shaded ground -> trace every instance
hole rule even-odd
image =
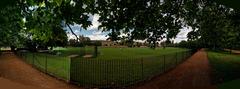
[[[0,77],[0,85],[2,89],[44,89],[41,87],[32,86],[28,85],[25,85],[15,82],[9,80],[4,78]]]
[[[209,62],[208,61],[206,52],[203,50],[196,52],[193,56],[188,59],[188,60],[181,64],[171,71],[167,73],[155,78],[156,79],[151,80],[144,84],[139,86],[135,86],[131,88],[138,89],[215,89],[216,87],[212,85],[211,86],[210,71]]]
[[[74,85],[66,83],[67,82],[61,81],[59,80],[43,73],[35,69],[29,65],[17,58],[14,54],[10,53],[3,53],[1,58],[0,59],[0,81],[8,81],[12,82],[13,85],[20,86],[34,87],[42,89],[46,88],[55,89],[82,89]],[[16,89],[20,88],[23,89],[20,87],[16,88]],[[0,85],[2,86],[1,83]],[[16,83],[18,84],[15,84]]]
[[[239,86],[240,78],[240,69],[239,71],[240,65],[240,59],[239,55],[233,54],[227,53],[229,52],[221,51],[209,51],[208,53],[208,57],[211,65],[212,71],[212,83],[217,85],[218,87],[218,89],[240,89],[240,84]]]

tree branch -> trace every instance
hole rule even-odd
[[[72,34],[76,37],[77,41],[79,41],[79,38],[78,37],[73,31],[69,24],[66,23],[66,24],[70,30]]]

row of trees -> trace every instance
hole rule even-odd
[[[70,25],[78,24],[82,27],[78,30],[85,29],[92,24],[89,19],[91,15],[98,14],[100,17],[98,21],[102,24],[98,28],[110,32],[109,35],[113,41],[120,40],[122,34],[127,34],[127,38],[130,42],[134,40],[147,40],[155,48],[157,42],[165,38],[169,41],[176,37],[182,27],[191,27],[194,29],[188,35],[189,41],[198,41],[206,47],[219,48],[223,47],[228,48],[236,48],[240,43],[238,42],[239,38],[238,37],[240,33],[239,26],[239,11],[228,7],[211,0],[7,0],[9,1],[3,0],[0,9],[0,37],[0,46],[24,46],[24,42],[29,41],[36,41],[46,46],[57,46],[67,41],[66,31],[62,28],[69,28],[70,32],[75,35],[77,42],[80,38],[74,32]]]
[[[189,33],[188,32],[189,43],[193,44],[196,43],[195,46],[202,47],[206,47],[214,49],[228,48],[233,49],[238,49],[240,48],[239,44],[240,45],[239,39],[240,33],[239,20],[240,22],[240,12],[237,10],[232,9],[234,8],[229,8],[223,5],[218,4],[213,2],[214,1],[204,1],[206,2],[201,2],[203,3],[201,7],[197,8],[196,9],[195,13],[192,13],[190,17],[191,20],[188,20],[188,23],[192,24],[190,26],[194,27],[195,29]]]

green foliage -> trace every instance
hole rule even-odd
[[[10,0],[11,4],[2,5],[0,8],[0,30],[1,32],[0,45],[12,45],[21,44],[22,40],[29,39],[37,41],[45,45],[55,46],[61,43],[65,44],[67,39],[66,33],[64,33],[63,27],[68,27],[71,33],[76,36],[78,42],[80,38],[74,32],[70,25],[79,24],[84,30],[92,24],[89,18],[90,15],[94,15],[96,14],[100,16],[99,21],[101,24],[98,29],[103,29],[103,31],[110,31],[109,35],[112,41],[121,40],[120,34],[127,34],[128,36],[129,43],[134,40],[146,40],[154,47],[156,47],[156,42],[165,38],[168,39],[175,38],[181,28],[189,26],[193,28],[193,31],[189,33],[188,38],[193,41],[196,40],[200,40],[206,46],[214,48],[234,48],[239,47],[238,36],[240,35],[239,28],[239,12],[235,9],[230,8],[223,5],[212,0],[140,0],[108,0],[110,1],[102,0],[31,0],[24,0],[16,1]],[[7,3],[4,0],[3,3]],[[223,43],[229,43],[227,44],[221,44]]]
[[[0,10],[0,20],[1,18],[0,27],[0,46],[22,46],[20,45],[23,40],[24,42],[23,37],[23,31],[22,33],[23,25],[22,27],[23,23],[23,19],[21,18],[22,16],[20,12],[21,12],[19,7],[18,6],[14,6],[10,4],[8,5],[7,3],[6,7],[2,7]]]
[[[97,2],[98,6],[96,7],[99,12],[98,14],[101,16],[99,20],[102,24],[101,24],[100,28],[104,29],[104,31],[110,31],[112,32],[108,35],[113,38],[111,39],[114,40],[119,40],[119,36],[121,33],[125,33],[132,34],[128,36],[131,36],[129,40],[139,39],[143,40],[144,39],[149,39],[149,43],[157,43],[155,42],[161,40],[164,38],[174,38],[179,31],[179,28],[181,28],[181,21],[179,17],[178,19],[178,13],[181,1],[160,1],[152,0],[138,1],[132,0],[134,1],[124,0],[120,1],[116,0],[111,0],[109,1],[99,1]],[[163,35],[167,34],[167,36]]]
[[[179,43],[175,44],[176,47],[185,48],[192,49],[193,50],[197,50],[201,48],[205,48],[205,46],[201,43],[202,42],[198,40],[196,41],[182,41]]]
[[[191,26],[193,29],[188,35],[189,40],[193,41],[196,40],[201,41],[198,43],[200,43],[205,47],[216,49],[223,48],[231,48],[229,49],[235,48],[239,45],[238,38],[239,34],[239,30],[238,32],[239,26],[235,23],[239,24],[238,21],[239,11],[230,8],[210,0],[202,0],[204,1],[194,2],[190,2],[188,3],[193,5],[188,5],[184,8],[189,9],[189,12],[185,12],[185,17],[187,25]],[[190,7],[193,6],[195,7]]]
[[[238,9],[239,11],[240,7],[238,3],[240,3],[240,1],[238,0],[215,0],[215,1],[227,6],[231,8]]]
[[[229,54],[229,52],[219,51],[217,52],[212,51],[208,52],[208,59],[209,57],[210,64],[212,68],[212,80],[214,84],[219,84],[233,80],[240,78],[240,74],[239,67],[240,69],[239,62],[240,64],[239,56],[237,55]]]

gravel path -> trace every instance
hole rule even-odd
[[[3,53],[0,59],[0,78],[5,79],[7,79],[7,81],[16,82],[14,83],[19,83],[19,84],[33,87],[45,89],[83,89],[79,87],[57,79],[43,73],[35,69],[21,60],[13,54],[8,52],[9,53]],[[18,89],[17,87],[16,89]]]
[[[151,80],[142,85],[134,86],[131,88],[138,89],[216,89],[216,87],[212,85],[211,86],[210,77],[210,69],[208,60],[206,52],[203,50],[201,50],[197,52],[185,62],[177,66],[176,68],[169,72],[153,79],[154,80]]]

